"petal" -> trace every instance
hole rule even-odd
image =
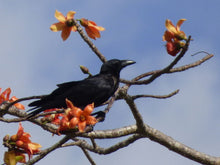
[[[79,118],[82,114],[83,112],[80,108],[76,107],[71,111],[72,116]]]
[[[167,19],[165,23],[165,25],[168,31],[172,32],[173,33],[177,33],[176,27],[175,27],[169,19]]]
[[[66,25],[64,23],[60,22],[57,23],[53,24],[52,24],[50,28],[50,30],[54,31],[55,32],[60,31],[64,29]]]
[[[63,40],[64,41],[68,38],[71,32],[71,27],[66,27],[64,28],[63,29],[61,35],[61,36]]]
[[[88,26],[92,26],[93,27],[97,30],[100,31],[104,31],[106,29],[100,26],[96,26],[98,25],[96,23],[92,21],[88,21]]]
[[[89,28],[85,28],[85,30],[88,36],[93,39],[95,40],[96,38],[93,34],[91,30]]]
[[[75,117],[71,119],[70,122],[70,128],[74,129],[78,124],[80,120],[78,120],[80,119]]]
[[[176,31],[180,31],[180,27],[185,20],[186,22],[186,19],[180,19],[177,23],[176,29],[178,30]]]
[[[71,109],[74,109],[75,107],[72,102],[68,99],[67,98],[65,99],[67,107]]]
[[[15,107],[19,109],[24,110],[25,109],[24,105],[20,104],[21,103],[17,103],[13,105],[15,106]],[[10,100],[10,102],[14,102],[14,101],[18,100],[14,95]]]
[[[86,124],[89,125],[93,125],[97,123],[97,119],[95,117],[91,116],[87,116],[86,119]]]
[[[95,28],[97,31],[104,31],[106,29],[100,26],[92,26],[93,28]],[[91,26],[90,26],[91,27]]]
[[[19,103],[17,103],[13,105],[18,109],[23,110],[25,110],[25,106]]]
[[[78,128],[80,132],[84,132],[86,125],[86,121],[84,121],[79,123],[78,124]]]
[[[88,26],[94,25],[92,26],[97,26],[97,24],[93,21],[88,21]]]
[[[71,109],[69,112],[69,114],[75,117],[78,117],[79,118],[83,112],[80,108],[74,106],[72,102],[66,98],[66,103],[67,107]]]
[[[67,20],[72,19],[73,19],[76,12],[74,11],[69,11],[67,14]]]
[[[33,142],[29,143],[28,144],[28,149],[32,151],[33,154],[39,151],[39,148],[43,147],[41,145],[37,143],[31,143]]]
[[[106,29],[103,27],[99,26],[95,27],[98,29],[96,30],[103,31]]]
[[[172,56],[176,56],[180,50],[176,45],[176,43],[172,42],[167,42],[166,46],[168,54],[170,54]]]
[[[55,18],[60,21],[60,22],[65,23],[66,19],[64,15],[60,12],[56,10],[55,13]]]
[[[78,31],[77,30],[77,27],[76,26],[72,26],[71,30],[74,32]]]
[[[89,22],[87,19],[83,18],[80,19],[80,24],[85,27],[88,26]]]
[[[18,138],[20,138],[24,132],[24,128],[23,128],[21,123],[19,123],[19,127],[17,133]]]
[[[163,37],[163,41],[170,41],[174,38],[174,34],[166,30],[164,33]]]
[[[86,32],[89,37],[93,39],[100,38],[100,34],[99,31],[95,28],[90,26],[89,28],[85,28]]]
[[[6,100],[4,101],[8,101],[11,93],[11,89],[9,88],[7,88],[4,92],[3,91],[1,95],[3,95],[4,96]]]
[[[87,116],[89,116],[92,112],[94,108],[94,103],[87,105],[84,109],[82,115]]]

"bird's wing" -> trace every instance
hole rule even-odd
[[[76,106],[78,106],[82,107],[93,102],[95,103],[95,106],[97,106],[108,100],[109,97],[113,95],[114,92],[116,87],[115,86],[114,81],[111,76],[105,75],[98,75],[84,80],[79,83],[78,83],[70,88],[68,88],[69,84],[65,84],[62,88],[66,87],[69,89],[64,95],[64,92],[62,97],[65,97],[72,101]]]
[[[65,108],[66,106],[65,100],[66,98],[72,101],[75,106],[78,106],[82,108],[86,106],[86,105],[94,102],[96,107],[97,106],[98,106],[109,99],[113,94],[115,90],[116,86],[115,82],[111,76],[99,74],[99,75],[94,76],[80,81],[74,81],[61,84],[57,84],[58,88],[55,90],[49,95],[40,100],[34,102],[28,105],[31,106],[42,107],[43,109],[56,108]]]
[[[49,101],[54,100],[54,97],[57,96],[61,95],[66,91],[67,91],[72,87],[76,86],[77,84],[81,82],[82,81],[73,81],[64,83],[60,84],[57,84],[58,88],[54,90],[51,94],[47,95],[39,100],[32,102],[27,106],[41,106],[41,107],[47,103]]]

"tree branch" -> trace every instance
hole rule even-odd
[[[140,98],[144,98],[148,97],[160,99],[165,99],[171,97],[175,95],[179,92],[179,88],[178,90],[176,90],[173,92],[167,95],[143,95],[145,94],[140,95],[136,95],[132,96],[133,101],[134,100]]]
[[[83,31],[82,27],[79,25],[75,19],[73,19],[73,23],[76,25],[77,29],[77,31],[78,31],[80,35],[83,39],[89,46],[92,50],[98,57],[103,63],[107,61],[106,59],[98,49],[87,36]]]
[[[174,68],[170,69],[169,73],[168,71],[167,74],[171,73],[180,72],[196,67],[200,65],[208,60],[214,56],[213,54],[209,54],[207,55],[203,58],[193,63],[189,64]],[[130,81],[122,79],[121,80],[122,83],[131,84],[135,84],[137,82],[141,82],[137,80],[139,80],[143,78],[148,77],[148,76],[156,74],[162,71],[163,70],[153,70],[155,71],[151,71],[140,75],[134,78]],[[146,81],[147,80],[143,80],[142,82]],[[141,83],[140,84],[141,86]]]
[[[52,146],[40,152],[38,156],[32,159],[28,162],[27,163],[26,165],[31,165],[37,162],[45,157],[46,155],[55,150],[61,146],[63,145],[61,144],[63,144],[69,140],[69,138],[70,137],[66,136],[58,142]]]

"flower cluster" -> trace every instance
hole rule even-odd
[[[72,102],[70,100],[66,99],[66,103],[68,108],[65,111],[65,113],[63,117],[60,122],[60,126],[58,129],[58,134],[60,134],[60,131],[68,130],[69,129],[73,129],[77,128],[78,125],[78,129],[80,132],[84,132],[86,125],[93,125],[97,123],[97,121],[95,117],[89,115],[92,113],[92,112],[94,108],[94,104],[93,103],[88,105],[82,110],[79,108],[74,106]]]
[[[45,115],[41,120],[43,123],[46,122],[52,123],[56,125],[59,125],[62,117],[65,116],[61,113],[57,113],[59,114],[53,114]],[[54,108],[52,109],[48,109],[43,112],[54,112],[60,109]]]
[[[184,32],[180,30],[180,27],[182,24],[186,19],[181,19],[178,21],[176,26],[174,26],[172,22],[168,19],[167,19],[165,23],[165,25],[167,29],[165,32],[163,36],[163,41],[167,41],[166,46],[166,47],[168,54],[173,55],[171,56],[176,56],[179,52],[185,45],[185,42],[181,41],[183,40],[187,41],[187,37]]]
[[[4,158],[5,163],[8,164],[10,164],[6,162],[15,162],[15,164],[18,162],[25,162],[25,157],[24,153],[27,153],[30,159],[32,155],[39,152],[41,147],[41,145],[37,143],[33,143],[30,139],[30,134],[26,132],[24,132],[24,128],[22,127],[21,123],[19,123],[19,127],[17,133],[18,134],[13,135],[10,137],[7,135],[6,134],[5,140],[8,144],[12,146],[10,151],[5,153]]]
[[[0,90],[0,104],[1,104],[5,101],[13,102],[17,100],[19,100],[14,96],[10,99],[11,90],[12,89],[8,88],[4,91],[1,93],[1,87]],[[13,105],[16,107],[16,108],[24,110],[25,109],[24,105],[20,104],[21,103],[17,103]]]
[[[69,11],[66,16],[66,17],[60,12],[56,10],[55,13],[55,18],[60,22],[55,23],[51,25],[50,29],[55,32],[59,31],[63,31],[61,32],[61,36],[64,42],[67,38],[68,38],[71,32],[71,31],[75,32],[77,31],[77,27],[74,22],[74,16],[76,12],[74,11]],[[99,26],[94,22],[92,21],[90,21],[84,18],[77,20],[80,21],[81,25],[85,27],[86,32],[90,38],[94,39],[99,38],[100,38],[100,32],[98,31],[103,31],[105,30],[103,27]]]

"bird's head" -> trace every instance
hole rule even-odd
[[[116,75],[114,76],[119,76],[120,71],[125,67],[129,65],[131,65],[137,62],[130,60],[123,60],[113,59],[111,60],[110,60],[104,63],[101,68],[100,73],[110,73]]]

